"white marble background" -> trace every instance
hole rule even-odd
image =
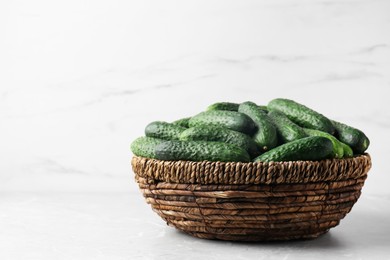
[[[130,141],[143,134],[144,125],[153,120],[172,120],[197,113],[214,101],[240,101],[251,100],[263,105],[275,97],[292,98],[314,108],[328,116],[363,129],[371,139],[370,151],[374,164],[366,188],[371,192],[388,192],[390,166],[386,160],[390,155],[389,129],[390,95],[390,3],[386,1],[304,1],[300,0],[280,1],[78,1],[1,1],[0,140],[0,189],[5,190],[124,191],[135,190],[129,163],[131,154],[129,148]]]
[[[355,0],[198,1],[104,0],[36,1],[0,1],[0,190],[9,194],[16,192],[93,192],[130,192],[139,195],[130,166],[130,142],[142,134],[146,124],[154,120],[170,121],[197,113],[214,101],[253,101],[263,105],[277,96],[294,99],[311,107],[330,117],[362,129],[372,141],[369,150],[374,164],[361,196],[384,199],[383,207],[389,208],[390,156],[390,0]]]

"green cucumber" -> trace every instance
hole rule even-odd
[[[234,111],[238,111],[239,104],[230,102],[218,102],[213,104],[209,106],[208,106],[207,110],[221,110]]]
[[[180,133],[187,129],[185,128],[180,126],[165,122],[161,121],[154,121],[146,126],[145,130],[145,134],[147,137],[151,137],[163,139],[168,140],[178,140],[179,138]]]
[[[252,134],[255,130],[256,126],[252,119],[246,115],[235,111],[215,110],[209,110],[196,115],[189,120],[189,125],[190,127],[215,125],[216,126],[225,127],[232,130],[248,134]]]
[[[337,138],[330,134],[319,130],[305,128],[303,129],[308,136],[320,136],[328,138],[332,143],[333,147],[333,152],[332,157],[335,158],[343,158],[344,154],[344,148],[342,142],[340,142]]]
[[[132,152],[136,155],[139,156],[149,158],[156,158],[155,149],[157,145],[166,141],[166,140],[150,137],[139,137],[132,142],[130,147]]]
[[[253,137],[254,140],[257,144],[262,150],[262,151],[266,151],[273,148],[277,145],[278,140],[277,139],[277,134],[276,129],[267,114],[267,113],[262,110],[254,103],[248,101],[240,104],[238,111],[248,116],[252,119],[256,126],[256,131]]]
[[[269,112],[267,106],[259,105],[258,107],[265,112],[269,113],[267,112]]]
[[[187,118],[182,118],[178,120],[172,122],[171,124],[187,128],[189,128],[189,120],[192,118],[190,117],[185,117]]]
[[[276,127],[281,143],[286,143],[297,140],[302,138],[307,137],[307,135],[302,128],[293,122],[284,114],[280,112],[276,111],[270,111],[268,114],[272,121]]]
[[[306,160],[315,161],[324,159],[330,157],[333,151],[333,147],[332,143],[328,138],[317,136],[312,136],[300,139],[281,145],[255,158],[255,162],[259,161],[263,162],[280,161],[291,161]]]
[[[323,115],[307,107],[292,100],[279,98],[273,100],[268,103],[267,108],[271,111],[278,111],[284,113],[290,120],[299,125],[306,128],[320,130],[332,134],[334,133],[335,129],[331,121]]]
[[[345,124],[336,121],[332,121],[333,124],[336,129],[336,137],[342,142],[350,146],[352,149],[354,153],[361,154],[365,152],[369,146],[370,142],[368,138],[361,130],[357,129]]]
[[[180,141],[212,141],[228,143],[235,145],[244,149],[250,154],[251,158],[253,158],[259,155],[260,151],[256,144],[251,137],[245,134],[226,128],[215,126],[200,126],[196,127],[189,128],[180,134]]]
[[[250,160],[249,154],[243,149],[237,146],[230,144],[220,142],[198,141],[166,141],[156,146],[155,151],[157,159],[164,160],[177,160],[200,161],[210,161],[233,162],[249,162]]]
[[[343,148],[344,153],[344,157],[349,158],[349,157],[353,157],[354,153],[353,155],[353,151],[352,148],[348,145],[342,142],[340,142]]]

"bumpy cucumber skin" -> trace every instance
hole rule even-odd
[[[334,126],[336,129],[336,137],[342,142],[348,145],[352,148],[353,152],[358,154],[362,154],[366,151],[369,146],[370,142],[368,138],[361,130],[354,128],[350,126],[333,120],[332,122]]]
[[[337,138],[330,134],[319,130],[309,129],[305,128],[303,129],[308,136],[320,136],[328,138],[332,143],[333,147],[333,153],[332,157],[337,158],[343,158],[344,154],[344,147],[342,143]]]
[[[165,122],[161,121],[154,121],[146,126],[145,130],[145,134],[147,137],[151,137],[158,138],[166,140],[179,140],[179,136],[181,132],[182,132],[187,129],[185,128],[180,126]]]
[[[249,162],[250,160],[249,154],[243,149],[234,145],[220,142],[198,141],[166,141],[156,146],[155,150],[156,154],[156,158],[162,160],[177,160],[200,161],[210,161],[233,162]]]
[[[183,118],[178,120],[173,121],[171,124],[186,128],[189,128],[189,120],[192,118],[190,117],[185,117],[187,118]]]
[[[354,156],[352,148],[348,145],[344,143],[340,142],[343,148],[344,153],[344,157],[347,158],[353,157]]]
[[[255,103],[248,101],[240,104],[238,111],[250,117],[255,123],[257,129],[255,133],[252,137],[257,144],[261,149],[262,151],[266,151],[273,148],[277,145],[278,140],[277,139],[277,134],[276,129],[267,114],[267,113],[260,109]]]
[[[278,111],[283,113],[291,120],[297,124],[301,126],[306,128],[320,130],[332,134],[334,133],[335,129],[331,121],[323,115],[303,105],[292,100],[279,98],[273,100],[268,103],[267,108],[271,111]]]
[[[293,122],[284,114],[280,112],[276,111],[272,111],[268,113],[268,115],[276,127],[279,137],[280,141],[281,144],[297,140],[302,138],[307,137],[307,135],[302,128]]]
[[[229,129],[247,134],[252,134],[255,130],[256,126],[252,119],[246,115],[235,111],[215,110],[206,111],[199,113],[201,114],[196,115],[189,120],[189,126],[191,127],[212,125],[216,126],[225,127]]]
[[[223,142],[232,144],[242,148],[246,150],[250,154],[251,158],[253,158],[259,155],[260,151],[253,139],[249,136],[240,132],[221,127],[213,126],[201,126],[189,128],[180,134],[180,141],[208,141]]]
[[[208,106],[207,110],[221,110],[234,111],[238,111],[239,104],[238,103],[226,102],[218,102],[213,104],[209,106]]]
[[[150,137],[139,137],[132,142],[130,148],[133,153],[134,154],[138,156],[149,158],[156,158],[155,149],[157,145],[161,143],[166,141],[166,140]]]
[[[302,160],[315,161],[324,159],[330,157],[333,151],[333,147],[332,143],[328,138],[317,136],[310,136],[312,137],[307,137],[281,145],[255,158],[255,162],[259,161],[263,162],[280,161],[295,161]]]

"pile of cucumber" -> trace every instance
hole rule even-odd
[[[232,162],[241,162],[260,161],[264,162],[277,161],[319,160],[331,158],[345,158],[364,153],[369,145],[369,139],[362,131],[342,123],[331,120],[319,113],[307,107],[292,100],[279,98],[270,101],[266,106],[260,106],[250,101],[242,103],[221,102],[210,105],[207,110],[192,117],[185,118],[169,123],[161,121],[155,121],[145,127],[145,136],[137,138],[131,145],[132,152],[138,156],[163,160],[213,161]]]

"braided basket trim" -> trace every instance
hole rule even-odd
[[[230,184],[234,185],[255,184],[274,184],[307,183],[356,179],[366,176],[371,166],[371,158],[369,154],[364,154],[352,158],[338,159],[329,159],[318,161],[301,161],[279,162],[251,162],[247,163],[237,162],[219,162],[203,161],[199,162],[189,161],[165,161],[134,156],[131,161],[133,169],[137,176],[146,179],[148,183],[155,183],[162,182],[184,184]]]

